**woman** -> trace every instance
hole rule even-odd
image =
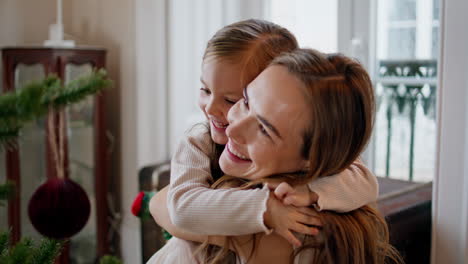
[[[231,108],[228,115],[229,126],[226,131],[228,142],[220,158],[220,166],[224,173],[231,176],[221,178],[214,186],[251,188],[270,181],[284,181],[293,186],[299,185],[326,175],[334,175],[344,170],[359,156],[370,138],[374,117],[374,100],[371,82],[363,67],[354,61],[341,55],[326,55],[312,50],[300,49],[275,58],[268,68],[244,89],[244,97]],[[341,214],[329,212],[317,213],[323,225],[320,235],[304,237],[303,247],[293,248],[287,241],[276,234],[265,235],[261,233],[235,237],[213,236],[208,237],[191,234],[181,237],[188,240],[206,242],[193,261],[216,263],[225,263],[229,258],[228,249],[236,253],[238,263],[333,263],[383,263],[388,260],[401,261],[388,242],[388,231],[384,219],[371,207],[366,206],[352,212]],[[195,249],[193,245],[186,247],[181,240],[175,240],[159,252],[186,248],[185,254]],[[159,219],[165,212],[156,212],[155,219],[166,228],[171,229],[171,224]],[[281,203],[277,200],[269,199],[273,203]],[[207,244],[219,246],[220,250]]]

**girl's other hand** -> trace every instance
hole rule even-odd
[[[318,195],[314,192],[310,191],[307,185],[300,185],[293,187],[285,182],[280,183],[268,183],[268,187],[273,191],[276,197],[280,200],[286,205],[293,205],[297,207],[307,206],[311,206],[318,201]]]
[[[267,210],[264,215],[265,225],[269,228],[273,229],[273,231],[284,238],[293,245],[298,247],[302,244],[297,237],[292,232],[296,232],[308,235],[315,235],[319,232],[318,228],[321,224],[320,220],[317,218],[315,210],[307,207],[297,207],[293,205],[285,205],[270,191],[270,196],[267,202]]]

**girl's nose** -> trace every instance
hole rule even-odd
[[[219,116],[221,112],[218,106],[216,101],[214,100],[210,100],[205,107],[205,112],[209,115],[215,116]]]
[[[246,133],[248,132],[247,127],[247,116],[242,110],[240,106],[243,102],[240,100],[229,110],[227,118],[228,118],[229,125],[226,130],[226,135],[232,140],[237,143],[241,144],[245,143]]]

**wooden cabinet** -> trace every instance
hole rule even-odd
[[[106,144],[104,114],[104,94],[91,97],[84,101],[66,108],[66,130],[67,139],[65,143],[66,177],[70,178],[81,185],[89,197],[91,204],[91,215],[84,229],[70,239],[70,243],[65,248],[59,263],[94,263],[97,257],[109,252],[109,242],[108,173],[109,150]],[[40,237],[31,224],[27,212],[27,206],[30,198],[35,190],[49,177],[56,177],[49,147],[46,143],[48,133],[45,118],[27,124],[21,132],[17,148],[4,151],[5,163],[0,165],[4,167],[6,178],[17,183],[17,195],[8,203],[8,227],[12,229],[12,241],[18,241],[21,236]],[[41,79],[50,74],[55,74],[62,79],[65,83],[91,72],[93,68],[104,68],[105,62],[106,50],[97,48],[57,48],[35,47],[14,47],[2,49],[3,67],[3,92],[19,89],[32,80]]]

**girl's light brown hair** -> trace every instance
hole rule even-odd
[[[243,75],[240,81],[245,85],[251,82],[262,71],[267,67],[272,60],[282,53],[294,50],[298,47],[297,41],[293,34],[286,29],[274,23],[268,21],[257,19],[248,19],[231,24],[224,27],[215,33],[213,37],[209,40],[203,57],[203,61],[212,58],[235,64],[241,65],[243,69]]]
[[[369,141],[374,123],[375,108],[374,93],[370,79],[364,68],[356,61],[340,54],[324,54],[314,50],[306,49],[297,49],[274,59],[270,65],[282,66],[303,83],[305,88],[303,92],[309,106],[308,128],[303,133],[303,147],[300,151],[304,159],[308,160],[308,167],[296,174],[272,176],[281,179],[293,185],[306,183],[317,178],[337,174],[350,166],[359,156]],[[298,254],[308,254],[312,263],[344,263],[403,263],[398,253],[389,243],[389,237],[388,228],[385,221],[376,209],[370,206],[365,206],[348,213],[319,212],[318,216],[323,224],[321,232],[316,236],[306,236],[303,241],[304,246],[296,250],[291,257],[291,263]],[[214,186],[223,185],[227,182],[231,187],[236,180],[231,177],[223,177]],[[237,185],[244,189],[255,186],[260,182],[251,182],[244,184],[237,179]],[[220,253],[211,263],[223,263]],[[231,244],[233,239],[226,239]]]
[[[210,59],[219,60],[237,65],[241,65],[242,71],[239,81],[241,87],[245,86],[255,78],[277,57],[283,53],[292,51],[298,48],[297,40],[291,32],[284,28],[274,23],[268,21],[257,19],[248,19],[228,25],[218,30],[208,42],[203,58],[203,62]],[[224,175],[219,167],[219,157],[224,149],[224,145],[213,144],[213,148],[211,160],[211,170],[214,180]]]

